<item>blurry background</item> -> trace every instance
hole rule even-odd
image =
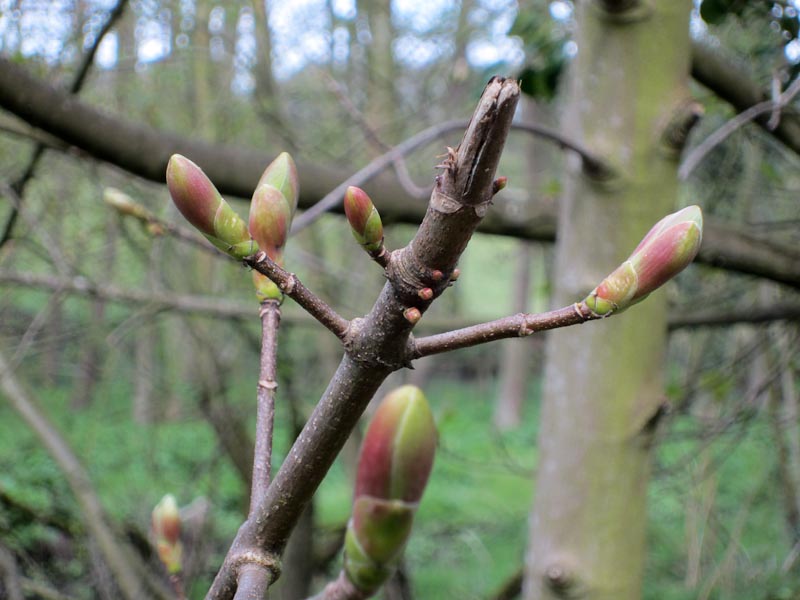
[[[164,188],[67,148],[5,111],[0,117],[0,348],[37,403],[80,458],[115,525],[159,574],[148,543],[150,510],[169,491],[187,508],[187,568],[192,598],[203,595],[244,514],[247,499],[260,328],[249,274],[233,261],[188,242],[152,220],[147,224],[104,203],[108,188],[116,188],[164,222],[183,227]],[[0,0],[0,52],[55,86],[72,87],[89,52],[96,52],[79,95],[94,106],[156,128],[273,155],[280,151],[338,170],[342,179],[416,132],[452,118],[467,119],[487,79],[495,72],[521,78],[526,95],[519,120],[558,126],[558,77],[578,49],[571,40],[571,2],[484,0],[324,0],[290,1],[132,0],[121,5],[107,0]],[[671,409],[658,441],[650,507],[645,598],[787,599],[800,597],[800,434],[798,430],[798,287],[696,264],[667,288],[672,314],[667,393]],[[496,598],[519,583],[536,462],[537,411],[544,337],[537,336],[426,359],[390,379],[421,384],[434,406],[441,437],[439,455],[401,572],[384,594],[392,598]],[[428,331],[549,307],[553,208],[559,199],[564,156],[557,147],[520,132],[512,133],[500,170],[511,182],[494,204],[508,234],[527,230],[529,239],[480,234],[463,257],[460,279],[424,317],[418,329]],[[116,598],[116,593],[62,473],[36,438],[4,401],[0,411],[0,575],[16,573],[28,598]],[[703,159],[682,187],[682,200],[755,236],[796,248],[800,238],[798,156],[751,125],[739,129]],[[760,86],[786,88],[795,78],[800,51],[795,3],[706,0],[692,17],[693,37],[724,48]],[[348,318],[367,312],[383,281],[380,269],[369,263],[340,217],[329,214],[296,236],[287,247],[286,266]],[[340,345],[286,301],[281,331],[277,453],[279,461],[338,364]],[[278,598],[297,598],[338,570],[338,548],[349,513],[357,434],[320,489],[296,542],[300,559],[287,558]],[[461,138],[452,130],[410,155],[397,169],[409,197],[426,198],[441,154]],[[694,91],[707,110],[690,143],[697,144],[733,116],[730,107],[698,85]],[[764,309],[764,322],[749,324],[747,311],[708,327],[708,314],[748,305]],[[387,226],[389,248],[401,247],[415,232],[412,224]]]

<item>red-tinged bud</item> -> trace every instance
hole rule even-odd
[[[180,541],[181,520],[175,497],[169,494],[164,496],[152,512],[152,530],[157,552],[160,559],[169,573],[178,573],[182,568],[182,545]]]
[[[365,495],[390,500],[402,500],[410,502],[419,502],[432,467],[437,438],[433,417],[424,394],[419,388],[410,385],[401,387],[388,394],[373,416],[362,445],[356,482],[356,498]]]
[[[286,152],[282,152],[264,171],[256,187],[257,190],[261,185],[266,184],[270,185],[279,190],[289,204],[290,214],[293,215],[296,209],[299,195],[299,180],[295,163],[290,155]]]
[[[287,241],[293,213],[292,208],[284,195],[276,188],[269,184],[262,184],[255,192],[251,202],[249,220],[249,230],[250,234],[261,250],[265,251],[273,261],[280,255]]]
[[[368,195],[358,187],[350,186],[345,193],[344,209],[354,237],[360,245],[364,247],[368,252],[377,252],[383,244],[384,236],[381,218],[377,210]]]
[[[171,157],[167,170],[167,182],[170,194],[176,206],[185,218],[208,238],[215,246],[236,257],[245,256],[251,252],[243,253],[244,249],[238,250],[239,245],[249,242],[249,237],[245,223],[222,197],[212,183],[199,167],[187,158],[176,154]]]
[[[596,314],[605,316],[621,311],[642,300],[650,293],[665,283],[680,272],[695,258],[702,240],[702,213],[699,207],[691,206],[666,217],[657,223],[643,239],[629,258],[604,280],[583,302]]]
[[[404,310],[403,315],[406,320],[413,325],[419,322],[422,316],[420,310],[415,307],[411,307]]]
[[[356,482],[354,507],[345,540],[345,572],[352,583],[365,592],[373,592],[389,577],[399,561],[411,530],[412,521],[422,495],[433,464],[437,436],[434,421],[424,394],[415,386],[403,386],[390,393],[379,406],[367,430],[361,449]]]
[[[427,301],[432,299],[434,294],[433,290],[430,288],[425,287],[419,290],[417,294],[422,300],[426,300]]]
[[[179,154],[173,154],[169,161],[166,174],[168,188],[174,203],[183,216],[196,228],[204,234],[215,237],[214,223],[218,208],[223,201],[221,196],[211,181],[195,163]]]
[[[450,282],[454,282],[457,281],[460,276],[460,272],[461,273],[459,268],[455,268],[452,273],[450,278]]]
[[[439,270],[432,270],[431,273],[431,277],[433,281],[437,281],[437,282],[442,280],[444,276],[443,272]]]
[[[501,176],[493,181],[492,191],[492,195],[496,194],[507,186],[508,180],[507,176]]]

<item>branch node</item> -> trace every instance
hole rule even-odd
[[[237,574],[240,572],[242,567],[248,565],[257,566],[270,572],[272,581],[276,581],[280,577],[282,569],[280,557],[278,555],[257,550],[247,550],[236,556],[232,561],[232,566]]]
[[[277,390],[278,386],[277,382],[272,380],[258,380],[258,387],[268,390]]]

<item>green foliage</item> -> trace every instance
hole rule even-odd
[[[560,78],[566,64],[563,47],[567,39],[564,31],[549,15],[547,8],[548,2],[537,1],[524,4],[520,9],[509,33],[520,37],[524,45],[526,56],[525,64],[518,76],[523,93],[544,101],[550,100],[555,96]]]

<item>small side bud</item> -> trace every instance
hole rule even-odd
[[[444,275],[441,270],[432,270],[431,273],[431,279],[436,282],[440,281],[443,279]]]
[[[183,550],[180,538],[181,522],[180,515],[175,497],[167,493],[152,511],[152,532],[159,558],[169,573],[174,574],[182,571],[182,558]]]
[[[420,310],[415,307],[411,307],[404,310],[403,315],[405,319],[413,325],[417,323],[421,318],[421,314]]]
[[[507,186],[508,180],[507,176],[501,176],[493,181],[492,190],[492,195],[496,194]]]
[[[460,276],[460,270],[459,268],[455,268],[452,273],[450,278],[450,282],[454,282],[457,281]]]
[[[345,193],[344,204],[345,213],[351,228],[354,237],[363,248],[371,253],[379,251],[383,244],[384,236],[381,218],[377,210],[368,195],[361,189],[351,185]]]
[[[257,298],[260,303],[269,300],[283,301],[283,294],[277,285],[271,280],[260,272],[253,270],[252,273],[253,282]]]
[[[433,290],[427,287],[419,290],[417,294],[420,299],[427,301],[433,299],[434,294]]]
[[[360,453],[356,484],[353,514],[348,526],[345,542],[345,574],[355,586],[368,593],[375,591],[391,574],[399,561],[411,531],[412,521],[432,468],[437,438],[434,421],[424,394],[415,386],[404,386],[391,392],[382,402],[368,427]]]
[[[629,258],[605,279],[584,299],[584,303],[596,314],[606,316],[623,310],[642,300],[650,293],[665,283],[685,268],[695,257],[701,244],[703,222],[701,209],[696,206],[690,206],[664,218],[655,225],[642,240]]]

